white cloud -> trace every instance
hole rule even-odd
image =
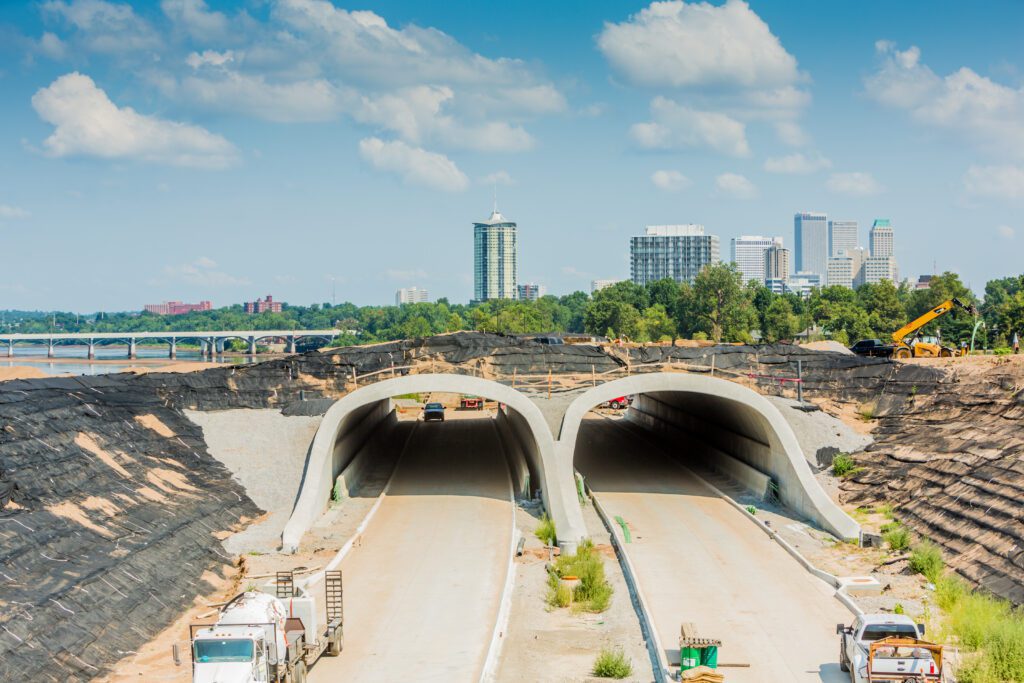
[[[37,48],[38,52],[53,60],[62,60],[67,56],[68,50],[67,44],[63,42],[60,37],[51,32],[44,32],[37,44]]]
[[[137,15],[129,4],[108,2],[104,0],[49,0],[42,4],[43,15],[60,19],[74,30],[76,39],[86,50],[110,54],[157,48],[161,43],[159,35],[147,21]]]
[[[775,128],[777,136],[783,143],[797,147],[808,144],[808,139],[800,125],[793,121],[780,121],[775,124]]]
[[[963,178],[966,191],[970,195],[1003,199],[1024,199],[1024,168],[1010,165],[978,166],[972,164]]]
[[[49,86],[36,92],[32,99],[32,105],[41,118],[56,128],[43,144],[47,153],[56,157],[79,155],[131,159],[184,166],[223,168],[236,160],[236,150],[227,140],[200,127],[140,114],[130,107],[118,107],[88,76],[75,72],[60,77]]]
[[[632,125],[630,132],[634,140],[642,147],[650,149],[670,149],[682,147],[706,147],[727,155],[739,157],[748,156],[750,152],[743,123],[723,113],[696,110],[659,95],[651,103],[652,121]]]
[[[870,173],[862,172],[833,173],[826,182],[826,187],[833,192],[855,196],[871,196],[881,193],[884,189]]]
[[[691,181],[680,172],[676,170],[657,170],[651,176],[651,182],[659,189],[670,192],[677,192],[691,185]]]
[[[246,278],[234,276],[217,269],[217,262],[207,256],[202,256],[189,263],[170,266],[166,266],[163,271],[166,276],[175,280],[202,287],[229,287],[251,285],[250,281]]]
[[[161,8],[165,15],[177,24],[183,27],[188,34],[194,38],[202,40],[214,40],[222,37],[227,33],[229,26],[228,18],[221,12],[211,11],[204,0],[162,0]]]
[[[1007,225],[999,225],[996,230],[998,235],[1002,238],[1007,240],[1011,240],[1015,238],[1016,233],[1015,229]]]
[[[223,52],[217,52],[213,50],[206,50],[201,53],[195,52],[190,53],[186,59],[186,63],[194,69],[198,69],[204,66],[223,66],[228,63],[234,61],[234,53],[231,49]]]
[[[0,219],[18,219],[30,217],[30,212],[19,207],[4,204],[0,204]]]
[[[185,77],[179,82],[163,83],[164,92],[174,97],[179,97],[193,104],[220,111],[247,111],[257,118],[277,122],[317,122],[334,120],[344,108],[346,98],[350,96],[325,79],[296,80],[274,83],[269,81],[262,75],[249,75],[221,68],[216,73]]]
[[[879,70],[864,81],[867,94],[883,105],[907,111],[915,121],[960,133],[975,144],[996,153],[1024,158],[1024,88],[1016,88],[998,83],[977,73],[968,67],[963,67],[946,76],[940,76],[920,62],[921,52],[915,45],[901,52],[889,41],[880,41],[875,45],[883,60]]]
[[[715,185],[719,192],[730,197],[741,200],[748,200],[756,198],[759,192],[752,182],[745,177],[741,175],[733,173],[725,173],[716,177]]]
[[[787,174],[808,174],[832,167],[832,162],[818,153],[806,155],[802,153],[795,153],[786,156],[766,159],[763,166],[765,170],[772,173]]]
[[[411,146],[401,141],[385,141],[374,137],[361,140],[359,146],[361,156],[376,169],[395,173],[401,176],[405,182],[451,192],[465,190],[469,183],[468,178],[449,158],[442,154],[427,151],[421,148]]]
[[[764,22],[743,0],[728,0],[724,5],[716,6],[706,2],[692,3],[674,0],[654,3],[620,24],[607,23],[598,38],[598,46],[612,66],[634,83],[649,87],[725,86],[762,89],[790,85],[798,80],[797,61],[783,47]]]

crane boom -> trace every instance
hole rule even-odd
[[[966,304],[956,298],[952,298],[938,305],[909,323],[892,334],[892,340],[898,344],[903,343],[906,338],[913,334],[932,321],[945,315],[952,311],[955,306],[967,311],[973,315],[977,315],[977,311],[973,305]]]

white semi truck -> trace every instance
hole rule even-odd
[[[191,625],[190,631],[193,683],[305,683],[308,668],[323,654],[338,656],[343,648],[343,597],[341,571],[326,571],[324,578],[325,599],[319,603],[305,587],[296,586],[292,572],[278,572],[275,580],[258,591],[248,591],[237,596],[222,607],[217,622],[212,625]],[[180,656],[175,645],[175,662],[180,664]]]
[[[841,637],[839,661],[842,671],[850,672],[851,683],[899,682],[904,683],[931,683],[943,680],[942,661],[942,646],[923,641],[925,629],[923,624],[917,624],[907,616],[894,614],[864,614],[857,617],[851,626],[837,624],[837,632]]]

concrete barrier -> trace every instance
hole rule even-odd
[[[509,409],[509,426],[524,444],[523,452],[529,460],[529,471],[537,473],[538,481],[533,483],[540,488],[546,509],[555,522],[561,544],[569,552],[574,551],[576,543],[587,535],[576,491],[571,461],[563,462],[556,457],[554,440],[539,408],[522,393],[493,381],[470,376],[446,374],[416,374],[388,379],[359,389],[337,401],[325,414],[309,452],[298,499],[282,535],[282,548],[290,553],[297,550],[301,538],[327,506],[333,481],[347,463],[345,456],[351,445],[372,432],[391,411],[390,397],[412,393],[442,392],[478,395],[506,405]]]
[[[777,484],[780,501],[804,517],[842,538],[859,538],[859,524],[847,515],[827,496],[813,476],[790,426],[771,402],[752,390],[730,381],[702,375],[678,373],[650,373],[618,379],[588,390],[571,402],[562,420],[557,446],[560,466],[570,467],[580,426],[585,415],[596,405],[622,395],[645,395],[639,399],[636,417],[642,412],[652,424],[656,421],[672,424],[688,433],[698,435],[709,449],[707,454],[725,453],[749,468],[742,471],[752,480],[758,479],[750,470],[769,476]]]

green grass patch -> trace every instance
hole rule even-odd
[[[934,543],[923,541],[913,547],[909,561],[909,567],[913,572],[921,574],[932,583],[937,583],[941,577],[944,567],[944,563],[940,549]]]
[[[840,453],[835,456],[832,465],[832,471],[835,476],[839,477],[843,477],[851,475],[864,469],[857,466],[855,460],[848,454],[844,453]]]
[[[1024,614],[1008,602],[989,595],[970,590],[962,580],[954,576],[943,576],[936,585],[936,602],[947,614],[946,628],[956,637],[965,653],[963,665],[958,672],[958,680],[964,683],[1024,683]]]
[[[613,591],[605,576],[604,563],[599,553],[595,550],[591,541],[586,540],[579,545],[575,555],[560,555],[555,562],[553,568],[549,573],[548,582],[549,589],[547,603],[553,607],[568,607],[568,590],[559,580],[565,577],[576,576],[579,580],[572,592],[571,601],[575,609],[590,612],[603,612],[609,607]]]
[[[757,511],[756,507],[752,505],[749,505],[745,508],[748,513],[752,515],[756,515]]]
[[[605,678],[622,679],[632,675],[632,664],[625,654],[622,650],[610,650],[606,649],[601,651],[594,664],[592,672],[595,677]]]
[[[537,528],[533,534],[546,545],[555,545],[557,538],[555,524],[553,520],[549,517],[547,513],[544,513]]]
[[[857,412],[863,421],[870,421],[876,418],[877,405],[869,404],[863,404],[858,408]]]
[[[901,551],[909,548],[911,540],[910,533],[904,528],[898,526],[883,533],[883,538],[888,544],[891,550],[896,551]]]

